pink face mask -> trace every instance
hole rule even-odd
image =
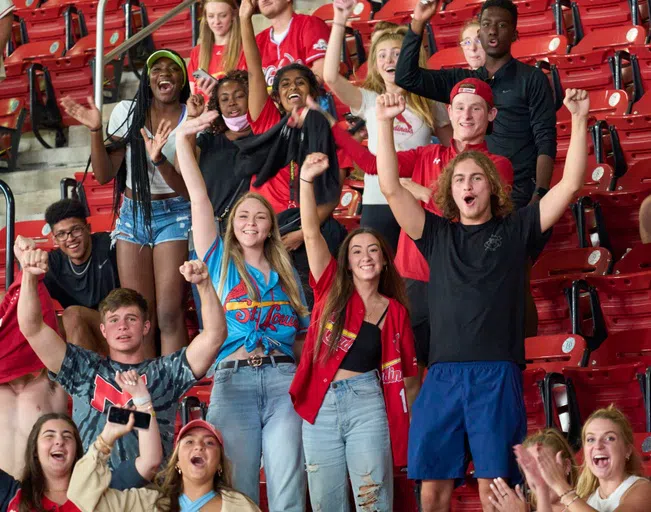
[[[235,132],[239,132],[249,127],[249,123],[248,121],[247,114],[230,118],[223,116],[223,119],[227,127],[231,130]]]

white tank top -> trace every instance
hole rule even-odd
[[[620,504],[620,500],[625,493],[633,484],[639,480],[645,479],[642,477],[631,475],[621,483],[613,493],[605,499],[602,499],[599,495],[599,488],[587,499],[587,504],[600,512],[613,512]]]

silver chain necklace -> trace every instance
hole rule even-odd
[[[77,276],[82,276],[87,272],[90,265],[92,261],[92,256],[90,257],[88,262],[85,267],[81,272],[77,272],[74,268],[74,267],[69,256],[68,255],[68,260],[71,271]]]

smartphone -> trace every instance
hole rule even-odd
[[[203,70],[199,69],[195,71],[192,74],[195,79],[207,79],[211,81],[216,83],[217,81],[215,78]]]
[[[150,414],[118,407],[116,406],[110,406],[108,413],[108,422],[125,425],[128,423],[130,414],[134,415],[135,422],[134,424],[135,428],[146,430],[149,428],[151,420],[151,416]]]

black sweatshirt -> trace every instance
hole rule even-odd
[[[420,68],[418,63],[422,37],[409,30],[403,43],[397,66],[395,79],[397,85],[410,92],[444,103],[449,103],[450,92],[460,80],[471,77],[478,78],[489,83],[493,92],[495,106],[498,111],[491,134],[485,138],[490,152],[509,158],[514,168],[514,182],[536,178],[536,163],[538,155],[547,155],[554,160],[556,153],[556,114],[552,91],[547,78],[541,70],[523,63],[513,58],[499,69],[491,80],[484,66],[476,70],[461,69],[429,70]]]

